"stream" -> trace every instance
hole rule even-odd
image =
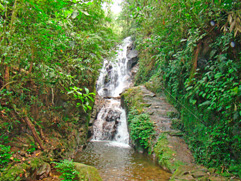
[[[97,92],[104,100],[104,104],[98,113],[96,119],[93,124],[93,133],[91,142],[89,142],[87,146],[83,151],[76,154],[75,161],[96,167],[98,169],[103,180],[108,181],[137,180],[156,180],[160,181],[169,180],[171,174],[162,169],[147,155],[136,152],[130,145],[130,140],[128,130],[125,110],[121,107],[120,98],[120,94],[132,84],[132,75],[131,71],[137,62],[137,51],[133,49],[133,43],[128,36],[118,48],[117,52],[116,61],[111,61],[105,60],[97,83]]]

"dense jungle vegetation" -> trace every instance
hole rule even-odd
[[[56,160],[70,157],[75,147],[85,143],[87,138],[88,124],[90,112],[94,101],[95,84],[98,74],[98,70],[101,66],[103,58],[109,55],[116,42],[116,36],[112,30],[112,26],[111,19],[102,7],[104,3],[109,4],[109,1],[99,0],[88,1],[76,0],[0,0],[0,134],[0,180],[17,180],[27,178],[26,170],[34,169],[44,160],[48,162],[52,160]],[[41,155],[41,159],[33,161],[32,157],[35,157]],[[17,166],[23,164],[22,168]],[[36,152],[41,149],[43,152]]]
[[[241,2],[238,0],[165,0],[125,0],[123,3],[123,10],[119,18],[120,22],[124,25],[123,36],[132,35],[135,40],[136,47],[139,51],[139,69],[135,81],[136,85],[151,82],[156,85],[155,92],[164,92],[180,112],[180,117],[181,121],[176,126],[180,129],[185,132],[187,140],[197,162],[206,166],[213,168],[218,168],[219,172],[227,176],[231,173],[241,177],[241,116],[241,86],[240,82],[241,76],[241,60],[240,56],[241,32],[241,27],[240,23],[241,15]]]
[[[88,131],[88,125],[95,95],[95,83],[104,58],[111,55],[111,51],[118,41],[118,36],[116,32],[122,31],[122,38],[131,35],[135,41],[135,45],[139,52],[139,68],[135,80],[136,85],[148,83],[155,84],[155,93],[164,93],[180,112],[180,120],[175,126],[185,133],[185,138],[191,149],[197,162],[206,166],[216,169],[225,176],[235,175],[241,178],[241,73],[240,53],[241,47],[241,1],[235,0],[124,0],[122,4],[122,11],[118,19],[112,14],[103,10],[103,3],[110,4],[111,0],[0,0],[0,157],[0,180],[23,180],[30,177],[39,166],[72,157],[75,148],[86,143]],[[63,167],[66,178],[72,179],[73,164],[66,160],[58,163],[57,168]]]

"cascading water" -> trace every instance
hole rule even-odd
[[[93,136],[93,140],[113,140],[120,143],[128,144],[129,142],[129,135],[127,127],[126,120],[125,110],[121,108],[119,100],[110,99],[106,101],[105,105],[100,111],[98,114],[97,119],[94,124],[93,129],[94,134]]]
[[[119,94],[131,85],[131,81],[133,69],[131,68],[137,63],[137,51],[132,50],[132,42],[130,38],[126,38],[118,48],[116,60],[115,62],[105,60],[97,84],[97,92],[103,99],[98,100],[98,102],[105,102],[98,114],[96,119],[93,124],[93,134],[92,141],[88,143],[87,147],[76,155],[75,161],[94,166],[98,169],[103,180],[107,181],[142,180],[150,180],[165,181],[169,180],[170,174],[161,169],[146,155],[137,152],[129,146],[129,135],[127,127],[125,110],[121,106]]]
[[[128,60],[129,60],[127,55],[132,46],[132,42],[130,37],[126,37],[128,38],[124,39],[123,44],[118,47],[117,56],[117,60],[114,62],[106,60],[104,62],[99,78],[97,82],[97,91],[100,96],[105,97],[118,97],[120,93],[122,93],[124,89],[129,87],[131,83],[130,78],[130,68]]]
[[[112,140],[124,144],[129,144],[129,135],[127,127],[125,110],[121,107],[119,95],[121,93],[130,86],[131,82],[131,75],[130,70],[132,66],[132,62],[130,61],[132,57],[127,57],[132,48],[132,42],[130,37],[127,38],[123,40],[123,44],[118,47],[117,56],[115,62],[105,60],[99,78],[97,82],[97,91],[100,96],[106,99],[105,105],[103,106],[98,114],[97,119],[94,123],[93,128],[93,140]]]

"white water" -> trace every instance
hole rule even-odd
[[[130,76],[130,70],[128,70],[128,66],[127,49],[132,43],[131,38],[129,37],[124,39],[123,43],[118,48],[117,54],[116,61],[110,62],[112,61],[105,60],[97,83],[97,91],[100,96],[105,98],[108,97],[105,104],[97,115],[97,119],[94,123],[93,128],[93,141],[98,141],[111,140],[110,145],[115,146],[122,146],[126,147],[129,143],[129,135],[127,125],[126,114],[125,110],[121,106],[120,99],[113,99],[119,96],[124,90],[129,87],[131,83]]]
[[[97,82],[97,91],[100,96],[105,97],[118,97],[120,93],[122,93],[124,89],[128,88],[130,85],[130,73],[127,66],[128,61],[127,56],[127,47],[131,45],[132,42],[130,37],[126,37],[128,38],[124,39],[123,44],[119,45],[117,53],[116,61],[112,62],[107,60],[104,61],[104,64],[101,70],[101,72],[99,78]],[[107,76],[108,82],[105,81]]]

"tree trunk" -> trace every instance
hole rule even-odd
[[[33,135],[35,142],[37,142],[39,146],[41,149],[42,150],[44,150],[44,147],[40,138],[36,131],[35,127],[33,123],[31,121],[27,116],[24,110],[23,112],[25,115],[25,116],[23,119],[22,116],[20,116],[18,112],[13,108],[15,114],[20,118],[23,123],[27,124],[27,125],[30,129]]]
[[[7,64],[5,67],[4,79],[4,83],[5,85],[9,83],[9,67]],[[9,85],[7,85],[6,87],[7,91],[9,89]]]
[[[31,55],[32,53],[31,57],[32,61],[30,63],[29,74],[33,73],[32,72],[34,59],[34,55],[35,51],[34,50],[33,45],[32,43]]]
[[[44,151],[44,147],[40,138],[35,129],[35,127],[28,117],[26,116],[24,119],[25,123],[27,124],[31,131],[33,135],[34,139],[39,145],[42,151],[43,149]]]
[[[15,0],[12,13],[10,27],[11,35],[13,33],[14,27],[14,22],[16,17],[17,11],[16,10],[17,4],[17,0]]]
[[[40,125],[39,126],[36,122],[36,124],[39,130],[40,134],[40,136],[44,142],[48,142],[48,141],[45,136],[43,132],[43,130]]]
[[[17,4],[17,0],[15,0],[12,13],[10,25],[10,33],[12,34],[14,30],[14,23],[16,16],[16,10]],[[4,83],[5,85],[9,83],[10,76],[9,72],[10,70],[9,65],[5,65],[4,79]],[[6,87],[7,91],[9,89],[9,85],[7,85]],[[11,43],[8,44],[11,45]]]
[[[193,78],[197,68],[197,64],[199,53],[200,52],[202,45],[201,47],[202,43],[201,41],[199,44],[198,42],[197,48],[194,54],[193,62],[192,63],[192,67],[190,75],[190,79],[192,79]]]

